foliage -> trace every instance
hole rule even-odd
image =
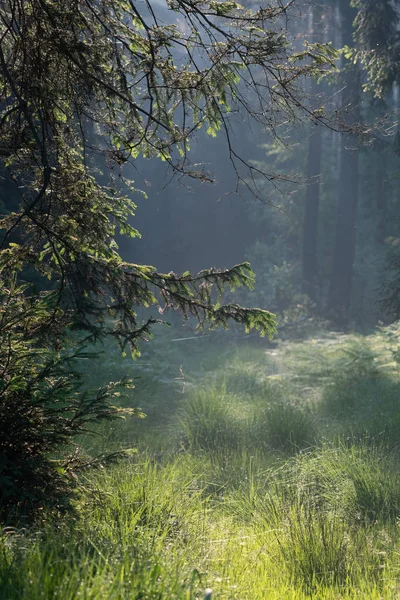
[[[355,61],[359,61],[368,74],[369,80],[364,86],[365,90],[372,92],[376,97],[383,97],[393,84],[399,82],[400,50],[400,40],[397,26],[399,15],[396,3],[389,0],[352,0],[352,5],[358,10],[354,25],[357,47],[351,51],[348,47],[346,51]]]
[[[274,331],[275,317],[268,311],[221,303],[224,287],[253,286],[254,277],[247,262],[222,271],[210,268],[195,275],[160,274],[153,267],[124,262],[119,254],[116,236],[139,237],[131,222],[136,207],[130,196],[135,191],[122,167],[140,155],[165,160],[175,172],[208,181],[208,174],[190,165],[188,147],[191,136],[203,126],[212,137],[222,128],[227,138],[232,163],[246,164],[231,144],[229,114],[239,107],[273,133],[279,118],[292,119],[307,113],[296,90],[301,79],[330,65],[331,51],[318,46],[311,61],[312,45],[294,55],[279,22],[287,9],[279,3],[251,12],[232,2],[172,1],[167,7],[178,21],[170,25],[161,20],[153,3],[146,1],[140,11],[133,2],[106,0],[101,2],[36,0],[8,0],[1,5],[0,92],[1,165],[7,185],[14,184],[14,197],[2,216],[0,361],[3,384],[0,397],[1,427],[10,433],[1,439],[2,489],[13,489],[6,494],[6,509],[9,501],[34,504],[39,481],[26,488],[26,474],[34,462],[41,471],[40,482],[49,472],[44,498],[51,497],[52,483],[60,477],[48,455],[61,449],[92,420],[108,419],[117,413],[109,403],[114,387],[89,395],[77,391],[76,375],[67,373],[85,345],[111,337],[136,357],[139,353],[138,342],[149,338],[153,317],[140,323],[136,308],[155,305],[161,314],[172,308],[197,318],[199,326],[224,327],[232,320],[270,336]]]

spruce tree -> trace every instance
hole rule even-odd
[[[137,315],[138,307],[156,306],[161,315],[172,309],[194,317],[201,326],[226,327],[231,320],[269,335],[274,332],[274,316],[266,310],[222,303],[225,287],[253,286],[254,276],[247,263],[222,271],[210,268],[197,274],[160,273],[153,267],[123,261],[115,238],[120,234],[133,238],[140,236],[132,224],[135,190],[123,168],[139,157],[163,159],[177,173],[207,181],[208,174],[190,163],[189,145],[191,137],[203,126],[211,137],[222,131],[239,178],[241,166],[252,176],[254,169],[237,150],[230,132],[230,116],[239,110],[273,133],[280,122],[308,115],[299,93],[301,80],[330,62],[330,50],[308,44],[303,51],[293,53],[281,22],[287,9],[280,2],[252,11],[230,1],[169,0],[164,7],[171,19],[159,18],[160,3],[117,0],[4,0],[0,6],[0,153],[3,193],[13,185],[13,203],[6,203],[1,219],[0,266],[0,501],[3,518],[13,507],[21,512],[52,502],[57,507],[67,501],[77,468],[83,463],[71,442],[94,421],[118,417],[120,411],[113,401],[119,387],[131,385],[125,380],[91,392],[85,391],[76,365],[88,345],[110,338],[116,339],[124,352],[139,353],[139,342],[149,337],[154,318],[141,322]],[[277,177],[264,172],[266,180]]]

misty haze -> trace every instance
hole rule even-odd
[[[349,599],[393,600],[400,597],[400,121],[400,0],[277,0],[272,2],[191,0],[1,0],[0,15],[0,600],[147,600],[264,600]]]

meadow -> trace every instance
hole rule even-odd
[[[135,363],[109,348],[93,363],[82,364],[96,385],[129,373],[137,386],[122,404],[141,407],[147,417],[118,420],[82,440],[90,454],[130,449],[127,459],[82,473],[79,480],[79,493],[72,513],[56,515],[45,514],[34,528],[4,527],[0,540],[0,596],[1,600],[72,599],[98,600],[285,599],[400,599],[400,330],[393,326],[366,335],[323,332],[305,340],[269,342],[236,338],[230,333],[200,336],[174,328],[164,331],[143,348],[142,357]]]

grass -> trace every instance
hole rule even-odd
[[[73,599],[239,599],[391,599],[400,598],[400,464],[399,457],[400,423],[397,330],[391,327],[365,337],[328,334],[322,338],[295,343],[284,342],[276,348],[224,345],[208,339],[172,342],[177,333],[170,332],[132,368],[137,387],[133,397],[124,401],[140,404],[148,415],[143,421],[129,420],[85,444],[94,451],[135,446],[136,452],[126,462],[88,473],[82,478],[74,515],[44,515],[35,529],[5,529],[0,536],[0,597],[6,600]],[[114,380],[123,367],[110,351],[103,369],[95,371]],[[168,368],[157,369],[168,351]]]

